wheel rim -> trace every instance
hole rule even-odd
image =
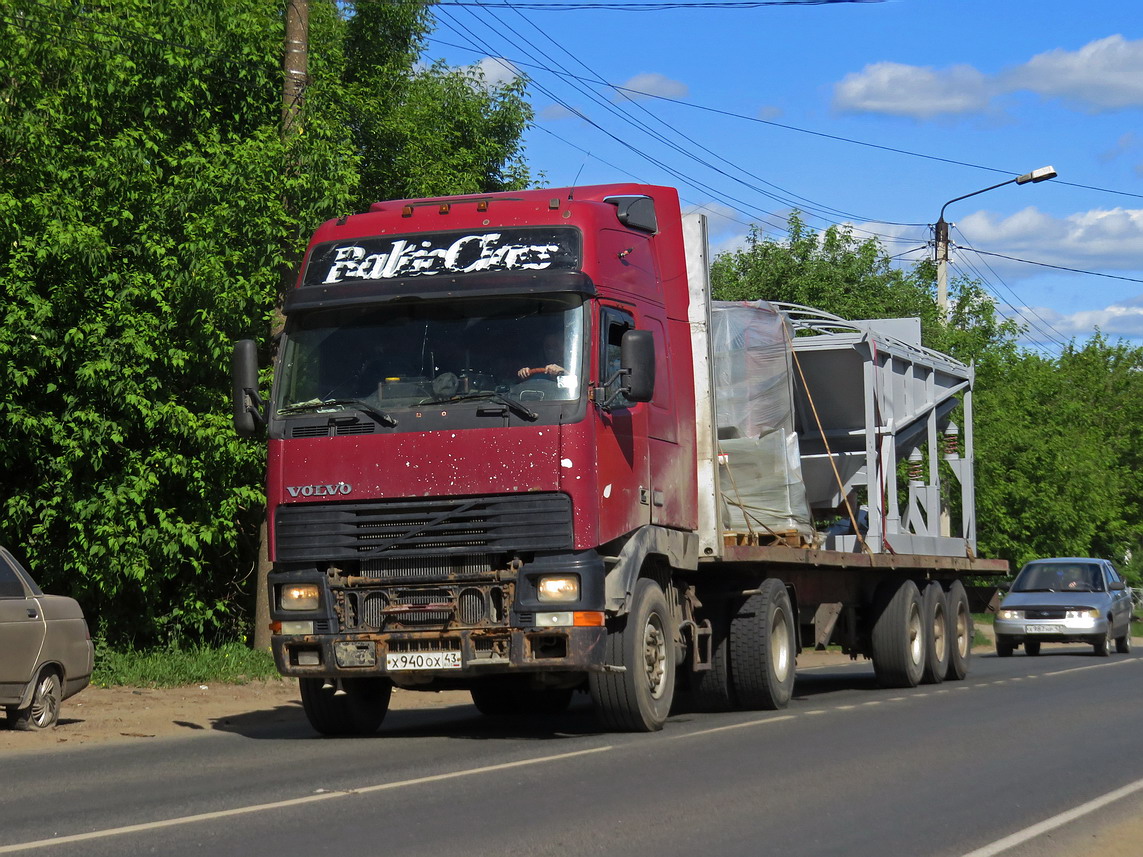
[[[921,664],[924,650],[923,629],[923,624],[919,608],[914,604],[910,609],[906,626],[906,631],[908,639],[909,655],[914,664]]]
[[[43,728],[53,723],[58,716],[60,705],[59,695],[56,691],[58,687],[58,679],[52,674],[43,678],[37,686],[31,708],[31,719],[37,727]]]
[[[643,643],[644,659],[647,685],[653,698],[658,699],[662,697],[666,690],[666,640],[660,617],[656,614],[652,614],[648,619],[644,630]]]
[[[770,642],[770,656],[773,673],[779,682],[784,682],[790,668],[791,654],[788,629],[785,613],[781,610],[774,610],[771,621]]]
[[[935,613],[933,620],[932,638],[935,658],[942,663],[945,661],[947,646],[945,614],[939,608]]]
[[[956,616],[956,638],[955,642],[957,650],[962,657],[968,653],[969,649],[968,618],[967,611],[963,609],[963,605],[958,605]]]

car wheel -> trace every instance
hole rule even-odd
[[[1028,656],[1038,656],[1041,651],[1041,641],[1033,641],[1029,640],[1024,643],[1025,654]]]
[[[1131,650],[1131,629],[1129,620],[1123,636],[1115,639],[1116,651],[1121,654],[1128,654]]]
[[[13,709],[9,715],[10,723],[14,729],[25,731],[33,731],[51,728],[57,724],[63,697],[62,688],[58,674],[53,669],[45,668],[37,679],[30,703],[27,707]]]
[[[1099,657],[1106,657],[1110,655],[1113,644],[1112,629],[1109,623],[1105,637],[1101,640],[1093,644],[1094,654]]]
[[[1008,638],[997,635],[995,641],[996,653],[998,657],[1007,657],[1012,656],[1015,646]]]

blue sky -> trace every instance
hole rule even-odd
[[[546,0],[450,4],[442,0],[427,54],[456,66],[478,65],[490,80],[514,73],[526,74],[537,121],[526,137],[527,160],[548,186],[635,180],[677,186],[686,204],[707,210],[716,247],[734,247],[753,224],[780,238],[787,214],[796,205],[815,229],[842,222],[880,239],[888,255],[905,259],[932,253],[932,228],[945,202],[1048,164],[1059,177],[1039,184],[1009,185],[948,205],[953,251],[950,275],[980,279],[1003,313],[1028,323],[1027,345],[1051,353],[1100,329],[1110,338],[1143,343],[1143,20],[1137,0],[903,0],[765,5],[681,1],[676,9],[649,11],[647,0],[569,4]]]

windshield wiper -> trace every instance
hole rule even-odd
[[[419,404],[435,404],[468,400],[487,399],[500,402],[517,415],[530,421],[538,420],[539,414],[531,410],[522,402],[506,394],[493,391],[476,391],[469,393],[443,397],[439,397],[423,401]]]
[[[333,398],[324,400],[316,399],[291,405],[278,410],[278,415],[288,415],[323,411],[321,410],[350,406],[357,408],[372,417],[379,423],[386,426],[393,427],[397,425],[397,420],[389,414],[379,410],[358,398]]]

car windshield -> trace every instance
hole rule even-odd
[[[1097,563],[1073,562],[1061,562],[1057,563],[1036,563],[1025,566],[1014,582],[1011,591],[1016,592],[1072,591],[1104,591],[1105,587],[1100,567]]]
[[[275,416],[369,408],[386,420],[395,413],[433,403],[507,401],[518,413],[530,413],[537,403],[549,400],[567,401],[580,398],[583,355],[583,307],[580,297],[550,295],[397,302],[377,306],[324,309],[291,315],[287,325],[274,404]]]

